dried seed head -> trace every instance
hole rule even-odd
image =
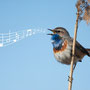
[[[90,23],[90,3],[89,5],[90,1],[90,0],[78,0],[76,4],[77,11],[79,14],[79,21],[84,20],[88,23],[86,24]]]
[[[90,3],[90,0],[88,0],[88,3]]]
[[[90,6],[87,6],[87,8],[85,10],[83,18],[87,23],[87,24],[90,23]]]

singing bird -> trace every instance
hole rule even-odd
[[[61,27],[57,27],[54,29],[47,29],[49,30],[53,32],[53,33],[47,35],[51,35],[51,41],[53,46],[53,50],[55,58],[55,59],[63,64],[70,65],[71,63],[72,53],[73,39],[74,38],[70,37],[69,33],[65,28]],[[75,69],[75,67],[77,63],[77,62],[81,62],[84,56],[86,55],[90,57],[90,49],[87,49],[83,47],[80,43],[76,41],[75,50],[75,57],[73,69]]]

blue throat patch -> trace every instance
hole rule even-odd
[[[52,39],[53,48],[57,49],[55,50],[60,50],[62,46],[63,41],[59,35],[58,34],[54,34],[53,36],[52,34],[51,41]]]

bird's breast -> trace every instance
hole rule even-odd
[[[71,62],[71,48],[72,50],[71,46],[69,46],[67,41],[64,41],[62,45],[61,49],[57,50],[54,48],[53,49],[54,55],[57,61],[58,61],[64,64],[70,64]]]
[[[61,48],[59,49],[57,49],[53,48],[54,53],[63,52],[67,47],[67,41],[64,41]]]

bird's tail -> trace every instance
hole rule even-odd
[[[90,49],[86,49],[88,52],[90,57]]]

